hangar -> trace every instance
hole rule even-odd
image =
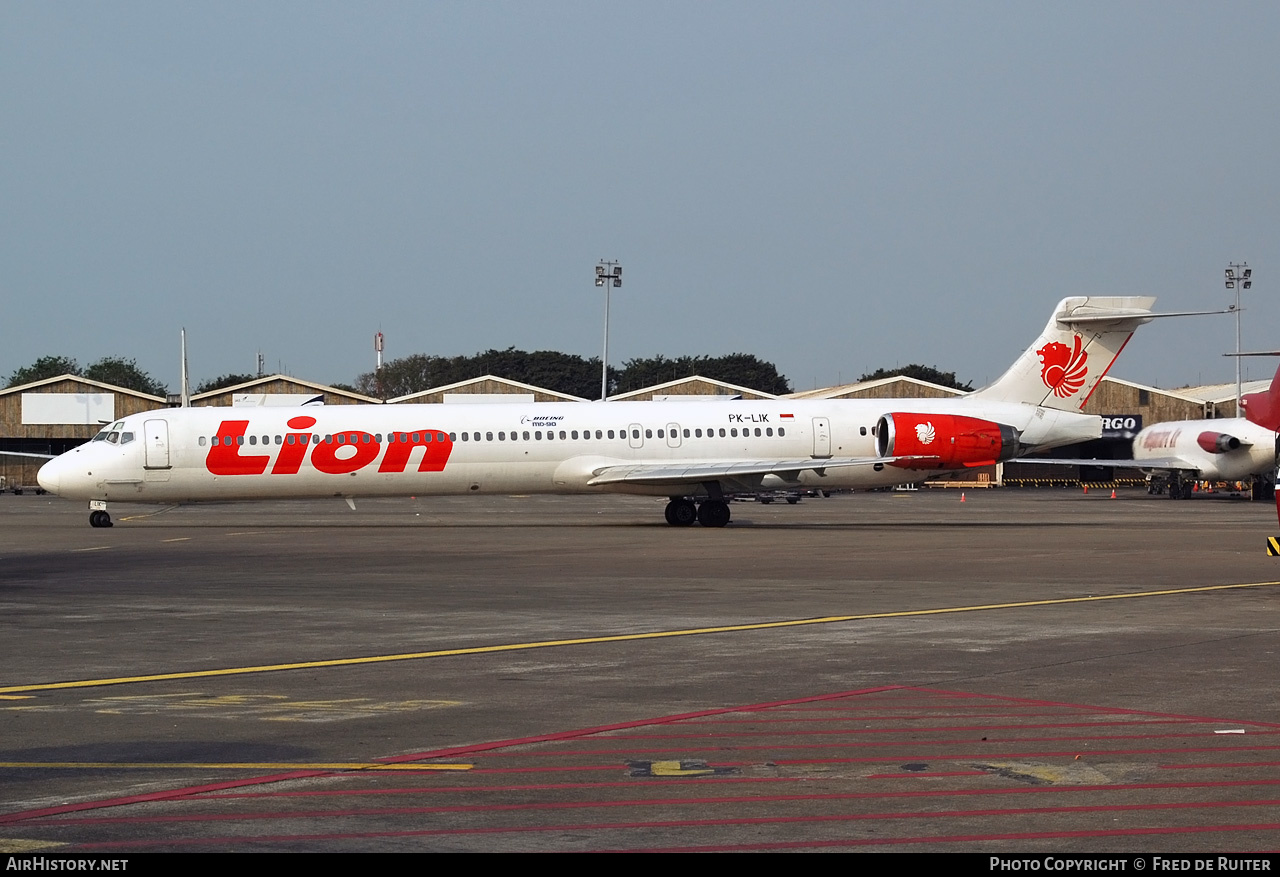
[[[0,450],[19,453],[42,454],[60,454],[90,439],[106,424],[127,415],[166,407],[166,399],[70,374],[66,374],[0,390]],[[0,455],[0,487],[18,490],[36,485],[36,473],[44,461],[38,458]]]
[[[190,399],[192,405],[216,407],[295,406],[306,404],[378,404],[380,400],[348,390],[320,384],[281,374],[257,377],[247,382],[194,395]]]
[[[489,374],[471,379],[437,387],[387,400],[387,404],[421,404],[507,401],[512,402],[582,402],[586,399]]]
[[[711,399],[732,400],[748,400],[775,399],[779,397],[768,393],[697,375],[693,375],[655,385],[610,396],[609,401],[644,401],[682,399],[696,399],[700,401],[707,401]]]

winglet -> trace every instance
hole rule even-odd
[[[1268,390],[1263,392],[1250,393],[1242,396],[1241,405],[1245,417],[1251,422],[1270,430],[1280,432],[1280,369],[1278,369]]]

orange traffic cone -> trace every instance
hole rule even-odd
[[[960,501],[963,503],[966,502],[965,494],[962,492]]]
[[[1086,484],[1084,485],[1083,486],[1083,493],[1086,494],[1088,493],[1088,485]]]
[[[1115,499],[1116,497],[1116,492],[1114,488],[1111,493],[1111,499]]]

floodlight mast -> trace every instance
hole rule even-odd
[[[1252,271],[1245,261],[1241,263],[1230,263],[1225,270],[1225,285],[1226,289],[1235,291],[1235,304],[1232,309],[1236,312],[1236,416],[1241,416],[1241,361],[1240,357],[1241,345],[1241,315],[1240,289],[1250,289],[1252,284],[1251,277]]]
[[[605,288],[604,338],[602,360],[602,370],[601,401],[607,401],[608,393],[608,361],[609,315],[610,291],[612,287],[622,287],[622,267],[619,262],[602,260],[597,265],[595,271],[595,286]]]

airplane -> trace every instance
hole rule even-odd
[[[109,502],[175,503],[339,496],[355,509],[355,498],[381,496],[615,493],[666,496],[665,520],[673,526],[723,527],[731,521],[727,495],[799,488],[870,490],[1012,459],[1032,449],[1052,448],[1100,437],[1101,419],[1079,411],[1138,326],[1164,314],[1151,313],[1154,296],[1094,297],[1066,297],[1056,306],[1043,332],[995,383],[965,396],[940,399],[770,400],[764,401],[440,404],[234,408],[184,407],[136,413],[108,425],[89,442],[51,460],[37,474],[41,487],[60,496],[89,501],[91,526],[110,527]]]
[[[1243,417],[1158,423],[1144,428],[1133,439],[1133,461],[1095,461],[1094,465],[1123,466],[1132,464],[1136,468],[1163,473],[1170,499],[1190,499],[1195,481],[1250,481],[1252,498],[1264,498],[1265,479],[1275,472],[1275,432],[1253,423]]]
[[[1151,493],[1166,490],[1170,499],[1189,499],[1196,481],[1249,481],[1252,500],[1267,499],[1268,484],[1277,469],[1277,429],[1280,425],[1280,375],[1279,371],[1269,390],[1243,395],[1240,409],[1247,414],[1241,417],[1160,422],[1143,428],[1133,438],[1131,457],[1126,459],[1018,458],[1017,462],[1141,469],[1148,473]]]

